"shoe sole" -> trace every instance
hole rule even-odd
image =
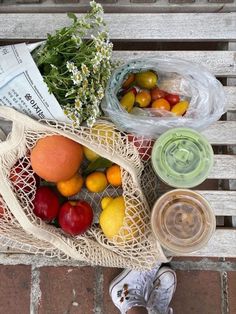
[[[127,270],[129,269],[122,271],[119,275],[112,280],[109,287],[109,293],[111,297],[112,291],[116,285],[124,279],[131,271],[132,270]]]

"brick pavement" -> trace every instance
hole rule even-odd
[[[74,267],[70,264],[63,266],[46,266],[35,258],[31,265],[0,265],[0,314],[98,314],[117,314],[119,313],[112,303],[109,296],[108,291],[109,282],[120,272],[120,269],[114,268],[91,267],[85,266]],[[175,314],[236,314],[236,259],[202,258],[177,258],[171,261],[171,266],[177,271],[178,284],[176,293],[172,301],[172,305]],[[6,263],[8,263],[7,256],[6,257]]]

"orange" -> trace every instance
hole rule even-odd
[[[112,185],[116,187],[120,186],[122,183],[121,174],[121,170],[119,166],[117,165],[113,165],[107,169],[106,174],[108,182]]]
[[[47,181],[51,182],[55,182],[67,180],[71,178],[78,170],[81,164],[83,157],[83,153],[82,146],[78,143],[70,139],[60,135],[52,135],[39,139],[33,149],[32,149],[30,158],[32,167],[35,173],[40,177]]]
[[[58,190],[63,196],[68,197],[72,196],[80,192],[81,189],[83,185],[83,179],[81,175],[76,173],[74,176],[67,180],[57,182],[57,188]]]
[[[103,191],[104,191],[108,184],[106,176],[103,172],[96,171],[88,175],[85,181],[85,184],[87,188],[90,192],[99,193]]]
[[[170,109],[170,105],[168,101],[163,98],[161,98],[156,100],[152,103],[151,107],[156,109],[160,109],[169,111]]]

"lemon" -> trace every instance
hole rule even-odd
[[[144,226],[142,218],[143,215],[138,212],[137,202],[133,200],[132,202],[135,208],[125,208],[125,202],[123,196],[120,196],[115,198],[109,197],[104,197],[101,202],[101,205],[103,210],[100,215],[99,222],[103,232],[105,236],[117,244],[121,245],[127,243],[128,241],[132,241],[136,239],[144,233]]]
[[[88,175],[85,181],[85,184],[87,188],[90,192],[99,193],[105,190],[108,184],[108,182],[106,176],[103,172],[96,171]]]
[[[107,207],[107,205],[114,199],[111,197],[104,197],[101,201],[101,206],[103,210]]]
[[[83,145],[83,150],[84,154],[87,159],[87,160],[92,161],[93,161],[100,157],[98,154],[97,154],[92,150],[84,146]]]
[[[122,227],[124,222],[125,212],[125,204],[124,199],[121,195],[120,197],[113,198],[115,199],[106,197],[104,202],[104,198],[102,201],[102,205],[104,208],[99,218],[99,222],[103,232],[107,238],[111,239],[115,236],[119,234],[120,230]]]
[[[115,138],[114,134],[115,132],[115,131],[112,126],[105,124],[95,124],[92,128],[92,133],[94,136],[94,140],[97,141],[101,140],[100,141],[103,145],[107,145],[107,143],[111,145],[113,145]]]

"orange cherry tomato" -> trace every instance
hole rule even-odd
[[[165,110],[169,111],[170,109],[170,105],[168,101],[163,98],[161,98],[156,100],[152,103],[151,107],[157,109]]]
[[[140,107],[144,108],[148,106],[150,104],[151,100],[151,96],[149,91],[143,90],[139,92],[138,92],[136,96],[135,101],[139,106]]]
[[[171,112],[178,116],[182,116],[185,113],[189,106],[189,102],[187,101],[181,101],[179,102],[175,105],[172,107]]]
[[[124,88],[128,88],[135,80],[135,74],[131,73],[131,75],[130,73],[124,82],[123,81],[122,87]]]

